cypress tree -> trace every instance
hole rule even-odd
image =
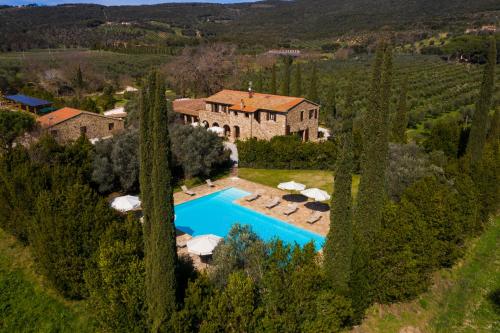
[[[141,166],[146,168],[141,170],[141,187],[143,206],[147,211],[144,215],[145,233],[146,298],[148,307],[148,317],[152,332],[157,332],[175,310],[176,304],[176,275],[177,257],[175,241],[174,213],[172,183],[172,160],[168,124],[167,105],[165,95],[165,86],[159,74],[153,74],[149,79],[142,96],[149,98],[141,104],[142,108],[141,117],[141,134]],[[152,138],[147,138],[148,134],[147,129]],[[148,159],[143,161],[142,157]]]
[[[368,109],[364,117],[364,130],[363,151],[360,165],[361,169],[361,179],[357,199],[357,204],[355,212],[354,238],[356,246],[353,250],[352,270],[353,274],[350,287],[352,292],[351,296],[356,319],[361,320],[365,309],[371,304],[371,291],[372,279],[368,265],[367,259],[380,229],[383,208],[386,195],[385,186],[386,171],[387,165],[389,125],[389,113],[392,72],[392,53],[385,43],[381,43],[378,47],[373,68],[368,105]]]
[[[342,137],[343,145],[340,157],[337,163],[334,188],[335,189],[331,204],[332,209],[330,219],[330,228],[327,238],[324,250],[325,260],[325,270],[328,279],[335,291],[342,295],[349,295],[349,284],[351,272],[351,266],[353,243],[352,218],[352,196],[351,192],[353,163],[352,140],[352,103],[349,99],[342,115],[343,121],[343,132]]]
[[[284,67],[283,68],[283,79],[281,83],[281,89],[280,94],[284,96],[289,96],[290,94],[291,71],[291,66],[293,61],[293,57],[287,56],[283,58]]]
[[[81,89],[82,89],[84,85],[83,76],[80,65],[79,65],[77,69],[76,75],[75,78],[75,84],[76,88]]]
[[[301,97],[302,95],[302,78],[301,67],[300,63],[297,63],[295,71],[295,75],[294,79],[293,90],[292,95],[296,97]]]
[[[491,36],[488,54],[488,60],[484,70],[482,82],[479,97],[476,103],[476,106],[468,142],[467,153],[470,161],[472,165],[476,164],[481,158],[483,150],[486,140],[488,124],[488,114],[491,107],[495,83],[495,70],[497,55],[496,44],[495,37]]]
[[[312,70],[310,80],[310,85],[309,90],[308,99],[314,102],[317,102],[319,98],[318,99],[317,80],[317,68],[316,63],[313,63],[312,68]]]
[[[275,95],[276,93],[277,95],[277,75],[276,70],[277,72],[276,66],[277,65],[273,64],[272,69],[271,80],[270,89],[270,93]]]
[[[392,142],[399,143],[406,143],[406,129],[408,125],[408,118],[407,93],[408,86],[407,79],[405,78],[401,87],[396,113],[394,117],[392,127],[391,138]]]

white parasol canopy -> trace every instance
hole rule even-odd
[[[307,197],[315,200],[316,201],[325,201],[330,199],[330,195],[327,192],[320,189],[315,188],[312,188],[308,189],[301,191],[301,195],[302,194]]]
[[[122,212],[127,212],[136,209],[140,208],[141,204],[139,197],[135,196],[128,195],[124,196],[118,197],[112,201],[111,206],[115,209]]]
[[[189,253],[195,254],[200,256],[211,255],[213,251],[218,244],[223,238],[212,234],[207,234],[209,235],[204,235],[195,237],[188,241],[187,242],[187,247]]]
[[[279,183],[278,188],[282,190],[293,191],[301,191],[305,189],[306,187],[304,184],[298,183],[294,181],[290,181],[290,182]]]
[[[208,131],[210,131],[220,135],[223,135],[224,133],[224,129],[221,127],[214,126],[209,128],[208,127]]]
[[[201,126],[199,122],[192,122],[194,123],[189,124],[194,127],[198,127]]]

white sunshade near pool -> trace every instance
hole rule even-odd
[[[278,188],[282,190],[293,191],[301,191],[305,189],[306,187],[304,184],[298,183],[294,181],[289,181],[291,182],[280,183],[278,186]]]
[[[213,251],[218,244],[223,238],[212,234],[207,235],[203,235],[195,237],[188,241],[187,244],[188,252],[194,254],[201,256],[211,255]]]
[[[115,209],[122,212],[127,212],[136,209],[140,208],[141,204],[140,198],[136,196],[126,195],[128,196],[123,196],[115,198],[110,205]]]
[[[316,201],[325,201],[330,199],[330,195],[327,192],[320,189],[315,188],[311,188],[309,189],[308,189],[301,191],[301,194]]]

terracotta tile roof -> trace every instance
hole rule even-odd
[[[81,114],[87,114],[96,117],[107,119],[111,119],[115,121],[124,121],[118,118],[106,116],[99,114],[91,112],[76,109],[68,107],[63,108],[58,110],[37,118],[37,120],[41,126],[45,128],[53,126],[80,115]]]
[[[36,120],[41,124],[42,127],[50,127],[77,116],[84,112],[84,111],[66,107],[50,113],[46,115],[40,117]]]
[[[249,93],[245,91],[223,90],[207,98],[205,101],[222,104],[229,105],[231,110],[251,112],[254,112],[258,110],[267,110],[279,112],[286,112],[299,104],[305,100],[304,98],[291,97],[258,93],[253,93],[252,98],[250,98]]]
[[[183,99],[178,99],[173,101],[173,107],[174,111],[178,113],[185,114],[193,116],[199,116],[199,111],[201,110],[205,110],[205,99],[201,98],[202,99],[190,99],[187,98]]]

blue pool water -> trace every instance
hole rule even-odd
[[[175,206],[176,219],[175,224],[178,229],[193,236],[208,234],[214,234],[223,237],[227,235],[230,230],[232,225],[236,223],[250,225],[252,228],[263,240],[268,241],[278,238],[287,243],[292,244],[295,242],[300,245],[304,245],[313,240],[318,251],[323,245],[325,238],[320,235],[292,225],[234,203],[232,202],[250,194],[242,190],[235,188],[230,188],[187,202]]]

